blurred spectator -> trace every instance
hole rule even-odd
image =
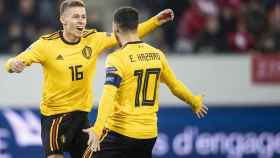
[[[48,24],[48,25],[54,28],[58,25],[58,18],[56,17],[57,13],[54,11],[56,8],[56,6],[53,2],[52,4],[53,0],[41,0],[41,2],[39,2],[39,10],[40,14],[39,12],[40,23],[41,26],[45,26],[43,24],[49,23]]]
[[[260,0],[250,0],[248,7],[246,11],[246,15],[244,16],[248,17],[246,19],[248,26],[248,30],[253,34],[255,38],[258,38],[260,34],[264,31],[265,21],[265,13],[264,8],[261,7],[261,3]]]
[[[28,42],[28,41],[24,35],[23,31],[23,27],[21,27],[21,21],[17,19],[13,19],[10,24],[9,27],[8,31],[9,43],[9,52],[14,53],[18,53],[23,49],[24,49]]]
[[[198,36],[203,30],[206,19],[204,14],[203,13],[200,9],[198,3],[193,3],[191,7],[185,11],[180,19],[178,26],[177,34],[178,36],[176,49],[180,52],[192,52],[193,50],[194,41],[195,41]]]
[[[199,51],[215,53],[220,51],[220,42],[221,44],[220,38],[221,40],[220,35],[221,37],[219,30],[219,24],[217,16],[210,16],[206,19],[208,19],[206,23],[204,31],[201,33],[196,42],[194,48],[194,52],[199,52]]]
[[[202,31],[203,30],[206,19],[205,16],[199,7],[197,3],[193,3],[193,5],[189,9],[184,12],[179,24],[178,32],[178,36],[181,38],[185,38],[190,40],[194,40]]]
[[[247,26],[244,20],[240,20],[237,25],[237,30],[234,32],[230,32],[228,36],[228,40],[230,48],[234,51],[237,52],[241,53],[245,53],[249,51],[249,50],[253,48],[255,41],[255,40],[252,35],[247,29]]]
[[[21,23],[20,23],[23,28],[21,28],[25,31],[23,31],[23,35],[26,40],[23,44],[22,42],[23,48],[28,47],[34,39],[36,39],[37,34],[35,29],[39,23],[38,16],[39,14],[36,8],[35,0],[19,0],[19,15],[17,15],[17,18],[20,19]]]
[[[235,14],[234,9],[236,6],[235,7],[228,5],[226,5],[221,8],[221,12],[219,16],[220,34],[220,50],[225,52],[229,52],[230,50],[229,45],[227,41],[228,41],[228,37],[227,37],[230,32],[235,32],[237,23],[237,18]]]
[[[268,16],[266,31],[262,33],[262,35],[256,46],[258,50],[259,50],[262,52],[274,52],[272,53],[279,52],[280,50],[280,3],[277,3],[272,9],[269,13]]]
[[[217,16],[218,12],[217,8],[214,2],[209,0],[197,0],[192,4],[191,8],[187,10],[184,12],[179,24],[178,29],[178,37],[179,37],[177,45],[177,51],[182,52],[192,52],[193,50],[194,45],[196,41],[204,30],[205,26],[207,22],[207,16],[211,17],[212,16]]]
[[[268,22],[270,26],[272,29],[272,30],[277,31],[279,31],[280,29],[280,3],[279,1],[271,11],[269,15],[268,13],[269,17],[269,22]]]
[[[260,38],[261,39],[257,42],[256,47],[258,51],[258,52],[265,53],[278,53],[280,50],[280,32],[267,31],[269,32],[264,32]]]
[[[33,0],[19,0],[19,13],[18,17],[19,15],[23,21],[33,23],[37,22],[36,19],[37,19],[36,17],[37,13],[35,9],[35,1]]]
[[[162,27],[163,31],[161,32],[165,33],[161,35],[163,36],[165,43],[166,41],[167,46],[164,46],[172,50],[174,49],[177,37],[176,31],[177,33],[177,27],[176,27],[180,22],[181,19],[178,17],[181,17],[186,8],[187,8],[190,6],[191,2],[190,0],[169,1],[164,1],[160,0],[163,2],[161,8],[158,8],[157,12],[163,9],[168,8],[172,8],[175,12],[175,18],[173,22],[169,23]],[[155,12],[154,13],[155,15]]]

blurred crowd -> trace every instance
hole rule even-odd
[[[175,52],[183,54],[208,53],[238,53],[242,54],[256,52],[280,52],[280,0],[173,0],[128,0],[129,4],[139,9],[140,13],[149,16],[153,15],[165,8],[171,8],[175,11],[176,17],[173,23],[166,24],[152,41],[159,47],[169,50],[168,52]],[[53,32],[60,29],[58,18],[58,4],[60,0],[0,0],[0,54],[7,53],[18,53],[26,48],[41,35]],[[88,8],[88,27],[94,27],[103,32],[102,22],[98,21],[96,17],[95,9]]]
[[[17,53],[22,50],[28,47],[38,36],[40,34],[44,32],[50,32],[54,30],[57,25],[57,21],[52,18],[56,17],[55,12],[50,12],[54,6],[49,0],[40,0],[40,3],[34,0],[0,0],[0,53]]]
[[[174,52],[183,53],[237,53],[241,54],[245,53],[262,52],[280,52],[280,0],[182,0],[178,1],[150,0],[137,0],[133,4],[147,10],[153,14],[164,8],[171,8],[175,10],[176,14],[176,18],[173,24],[170,24],[165,27],[160,41],[164,40],[166,46]]]
[[[59,8],[59,4],[61,0],[0,0],[0,54],[14,53],[15,54],[20,52],[25,49],[37,39],[42,35],[54,32],[60,29],[59,18]],[[96,21],[96,17],[95,10],[88,8],[88,27],[92,27],[102,29],[101,23]]]

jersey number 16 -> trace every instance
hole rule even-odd
[[[83,72],[78,69],[82,68],[82,65],[76,65],[74,66],[70,66],[69,68],[71,71],[72,81],[82,80],[83,78]]]

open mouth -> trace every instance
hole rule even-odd
[[[77,27],[77,31],[78,30],[82,32],[84,29],[83,27]]]

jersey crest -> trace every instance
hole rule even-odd
[[[90,59],[92,55],[92,49],[89,47],[87,46],[86,45],[82,51],[83,56],[87,59]]]

